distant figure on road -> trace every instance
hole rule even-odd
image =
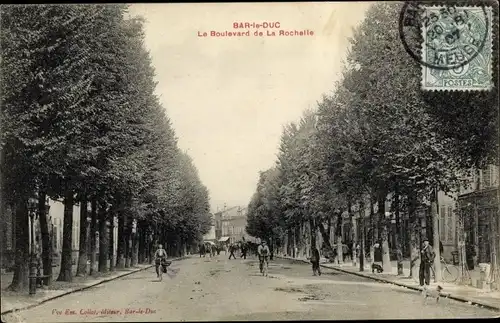
[[[425,287],[429,286],[430,282],[430,269],[433,264],[435,254],[432,247],[429,243],[428,239],[425,239],[423,243],[423,247],[420,253],[421,254],[421,258],[419,272],[419,280],[420,286],[424,286],[425,282]]]
[[[236,258],[234,254],[235,250],[236,252],[236,246],[235,244],[231,244],[229,247],[230,254],[229,259],[231,259],[231,255],[235,260]]]
[[[311,260],[310,260],[312,264],[313,275],[316,276],[316,274],[321,275],[320,267],[319,263],[320,261],[320,257],[319,250],[315,247],[313,247],[312,251]]]

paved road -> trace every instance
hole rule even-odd
[[[176,262],[171,266],[175,274],[164,277],[163,282],[158,281],[153,269],[139,272],[85,291],[72,294],[46,303],[32,309],[1,317],[6,322],[83,322],[128,321],[253,320],[326,319],[383,319],[482,317],[499,316],[495,312],[447,299],[441,300],[439,304],[432,302],[424,304],[420,293],[403,288],[325,269],[321,277],[312,277],[310,266],[283,260],[277,260],[271,263],[268,278],[259,275],[258,262],[254,259],[240,260],[227,260],[226,256],[220,255],[213,259],[195,257]]]

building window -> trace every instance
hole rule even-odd
[[[52,229],[51,227],[51,231],[52,237],[51,236],[52,242],[52,246],[53,250],[57,250],[57,227],[53,224],[51,222]]]
[[[441,207],[440,209],[439,226],[439,232],[440,240],[444,242],[446,239],[446,232],[445,228],[446,228],[445,224],[446,218],[446,209],[445,207]]]
[[[454,230],[453,215],[453,211],[451,206],[448,206],[447,223],[447,238],[448,242],[454,242]]]
[[[491,186],[492,185],[491,180],[491,168],[488,164],[482,171],[482,184],[483,188],[487,188]]]
[[[499,183],[499,170],[497,166],[495,165],[490,165],[491,171],[491,185],[493,186],[497,186]]]

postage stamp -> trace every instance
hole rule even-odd
[[[422,64],[422,90],[488,90],[492,88],[492,8],[476,6],[472,7],[436,6],[423,6],[420,18],[422,37],[422,43],[421,58],[427,64]]]

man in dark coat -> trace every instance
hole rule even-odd
[[[246,259],[247,251],[247,244],[244,237],[243,236],[241,243],[241,254],[240,258],[242,258]]]
[[[430,270],[434,260],[435,254],[432,247],[429,243],[428,239],[424,239],[423,246],[420,255],[421,255],[419,273],[419,278],[420,286],[424,286],[424,282],[426,287],[430,284]]]
[[[320,257],[319,250],[315,247],[314,246],[312,250],[311,261],[312,265],[313,274],[315,277],[317,272],[319,276],[321,274],[319,262],[320,262]]]
[[[229,259],[231,259],[231,255],[235,260],[236,258],[234,254],[235,250],[236,252],[236,246],[235,244],[231,244],[229,247],[230,254]]]
[[[199,245],[199,252],[201,258],[203,254],[203,257],[205,257],[205,246],[203,243]]]

